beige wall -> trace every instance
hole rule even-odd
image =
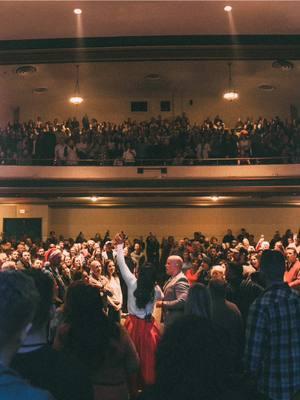
[[[161,115],[165,118],[172,118],[172,112],[160,112],[160,100],[167,100],[172,101],[172,96],[169,91],[163,92],[159,94],[140,93],[138,96],[103,96],[100,98],[87,98],[81,106],[76,108],[69,103],[65,97],[52,101],[47,97],[40,96],[38,100],[30,101],[21,105],[20,121],[26,121],[30,119],[36,119],[38,115],[45,121],[57,118],[61,121],[65,120],[69,117],[76,116],[80,121],[86,112],[90,118],[96,117],[99,121],[111,121],[115,123],[119,123],[130,118],[138,121],[149,120],[151,117]],[[271,118],[275,116],[279,116],[284,119],[290,117],[290,104],[293,103],[299,106],[299,104],[294,98],[284,97],[284,101],[275,95],[270,102],[270,96],[259,92],[252,96],[244,94],[237,103],[229,102],[225,102],[222,98],[222,92],[216,94],[212,97],[201,97],[201,91],[195,93],[190,93],[176,94],[174,100],[174,114],[178,115],[185,111],[192,123],[201,123],[208,117],[213,118],[217,115],[221,116],[227,126],[232,127],[234,126],[238,118],[246,119],[248,117],[257,118],[261,115],[267,118]],[[138,112],[132,113],[130,110],[130,101],[148,101],[148,105],[149,109],[147,113]],[[10,108],[6,106],[6,113],[2,116],[0,113],[0,122],[2,126],[12,119],[12,112]],[[188,104],[193,99],[193,105]]]
[[[191,237],[194,231],[201,231],[208,236],[215,235],[221,238],[229,226],[236,234],[243,226],[258,238],[263,232],[266,238],[271,238],[275,230],[279,229],[282,234],[288,227],[294,231],[298,230],[300,226],[300,208],[192,208],[176,208],[154,209],[149,208],[139,209],[64,209],[49,208],[49,230],[55,230],[57,234],[62,234],[66,237],[74,237],[82,230],[87,238],[94,236],[96,232],[100,232],[102,236],[108,228],[112,234],[123,229],[131,238],[141,235],[145,236],[151,231],[160,237],[173,234],[177,239],[184,236]]]
[[[42,218],[42,236],[45,241],[47,237],[49,229],[48,224],[48,206],[42,205],[23,205],[19,204],[17,205],[0,205],[0,221],[1,231],[3,231],[3,218]],[[24,209],[25,213],[19,212]]]
[[[151,231],[160,237],[173,234],[177,239],[184,236],[191,237],[194,231],[201,231],[208,236],[215,235],[221,238],[225,232],[226,228],[230,227],[236,234],[243,226],[258,238],[263,233],[270,239],[275,230],[279,229],[282,234],[288,227],[295,231],[300,228],[300,208],[175,208],[153,209],[149,208],[137,209],[120,209],[60,208],[49,208],[43,205],[0,205],[0,224],[3,230],[3,218],[42,218],[42,230],[43,240],[47,237],[50,230],[55,230],[57,234],[62,234],[66,237],[74,237],[82,230],[87,237],[93,236],[97,231],[103,235],[107,228],[112,234],[123,229],[131,238],[141,235],[146,236]],[[20,214],[20,209],[25,210],[25,214]]]

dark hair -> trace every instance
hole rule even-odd
[[[280,251],[272,250],[266,250],[262,252],[261,261],[261,265],[260,270],[267,280],[275,281],[283,281],[283,277],[285,270],[285,259],[283,255]]]
[[[156,359],[156,377],[157,399],[161,400],[178,399],[192,400],[207,399],[214,399],[222,392],[226,378],[227,372],[224,368],[226,364],[226,354],[221,343],[221,340],[211,321],[192,315],[179,318],[167,327],[158,347]]]
[[[156,272],[152,263],[146,263],[140,267],[138,276],[137,281],[137,287],[135,291],[134,290],[134,295],[136,299],[136,303],[137,307],[141,309],[145,307],[149,302],[154,300],[154,288],[156,280]]]
[[[0,348],[4,347],[13,335],[26,326],[26,324],[32,321],[33,317],[39,297],[37,290],[35,287],[33,280],[24,274],[18,271],[5,271],[0,273],[0,293],[1,297],[0,308]]]
[[[229,262],[227,266],[226,275],[226,277],[229,283],[240,282],[243,280],[243,268],[241,264],[234,262]]]
[[[66,349],[74,354],[87,366],[92,369],[98,367],[105,360],[107,355],[113,351],[112,340],[120,338],[120,328],[114,323],[109,321],[103,310],[103,304],[100,293],[98,288],[89,285],[82,281],[77,281],[70,285],[66,295],[64,311],[66,323],[70,326],[65,343]]]
[[[204,285],[200,283],[195,283],[189,290],[187,300],[185,306],[185,313],[188,315],[196,315],[201,318],[210,319],[211,317],[211,301],[210,294],[208,288]]]
[[[211,279],[209,283],[209,289],[211,294],[216,298],[220,298],[225,299],[226,293],[226,288],[227,284],[226,284],[225,280],[219,279]]]
[[[298,254],[296,248],[294,247],[289,247],[289,245],[286,249],[286,250],[290,250],[293,251],[293,254],[296,255]]]
[[[39,294],[39,300],[36,305],[37,307],[32,324],[32,330],[33,332],[41,327],[50,320],[50,311],[53,304],[54,294],[54,282],[52,278],[48,275],[42,271],[33,269],[29,269],[22,272],[33,279],[34,283]]]

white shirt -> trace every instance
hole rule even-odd
[[[133,273],[129,269],[124,259],[123,244],[119,244],[117,247],[117,262],[122,276],[127,286],[128,290],[128,301],[127,306],[129,314],[134,315],[139,318],[144,319],[148,315],[153,313],[154,305],[156,300],[161,300],[163,297],[163,292],[157,284],[155,287],[154,301],[147,303],[146,307],[142,309],[138,308],[136,304],[136,299],[134,293],[137,287],[137,279]]]
[[[113,295],[112,297],[112,301],[115,303],[119,303],[121,306],[123,302],[123,297],[119,279],[116,275],[116,277],[112,276],[108,281],[109,288],[111,289]]]

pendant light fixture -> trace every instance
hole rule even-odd
[[[223,98],[228,101],[233,101],[238,99],[239,98],[239,94],[233,88],[231,71],[231,67],[232,63],[230,61],[228,64],[228,74],[229,72],[228,78],[229,76],[228,83],[228,90],[223,94]]]
[[[78,105],[82,103],[83,102],[83,98],[80,96],[79,79],[79,65],[76,65],[76,81],[75,85],[74,96],[70,97],[69,101],[73,104],[76,105]]]

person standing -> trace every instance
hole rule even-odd
[[[156,283],[156,272],[154,266],[148,263],[140,266],[137,277],[131,272],[125,262],[123,249],[124,241],[124,234],[117,234],[115,237],[115,242],[117,246],[117,262],[122,276],[128,288],[128,302],[127,306],[129,315],[125,322],[125,326],[135,345],[140,358],[141,370],[141,386],[153,384],[155,379],[155,355],[160,336],[159,326],[152,315],[154,307],[156,301],[161,299],[163,295],[162,291]]]
[[[107,314],[109,319],[116,322],[120,323],[121,316],[121,312],[123,301],[122,288],[121,290],[120,280],[116,271],[115,263],[111,260],[107,260],[104,266],[104,274],[108,280],[108,285],[112,295],[107,297],[108,312]]]
[[[254,378],[258,392],[273,400],[291,400],[300,389],[300,375],[299,371],[300,359],[300,298],[298,292],[290,287],[283,279],[285,268],[285,260],[283,254],[277,251],[267,250],[262,253],[261,262],[261,271],[265,277],[267,289],[254,301],[250,308],[247,322],[244,360],[246,369]]]
[[[164,286],[164,299],[157,303],[157,307],[162,307],[163,320],[165,325],[169,325],[171,323],[177,318],[184,314],[184,308],[190,286],[188,280],[182,271],[183,259],[179,256],[173,255],[168,258],[166,264],[166,272],[170,277]]]
[[[0,303],[0,398],[7,400],[24,400],[28,399],[41,400],[55,400],[47,391],[34,388],[24,380],[13,370],[9,368],[11,361],[20,345],[26,337],[27,333],[30,329],[39,296],[34,284],[33,280],[18,271],[9,271],[0,273],[0,293],[2,299]]]
[[[26,338],[21,345],[16,356],[14,357],[11,365],[21,376],[33,385],[42,389],[47,390],[58,400],[94,400],[92,385],[85,368],[76,358],[62,352],[58,352],[52,348],[48,342],[49,333],[48,329],[53,307],[54,282],[48,275],[41,271],[35,270],[31,270],[23,272],[32,279],[39,294],[39,298],[36,304],[37,307],[32,324]]]
[[[288,247],[286,250],[286,258],[287,260],[286,265],[286,269],[284,275],[284,281],[288,283],[290,287],[300,289],[300,262],[297,257],[297,252],[295,248],[293,247]]]

